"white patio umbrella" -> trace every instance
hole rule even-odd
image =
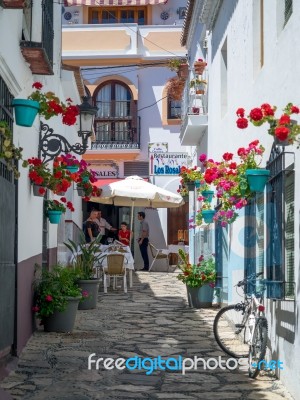
[[[102,186],[102,192],[100,197],[92,197],[90,201],[106,204],[112,204],[118,206],[131,206],[131,218],[130,229],[132,232],[133,222],[133,211],[135,206],[142,207],[165,208],[171,208],[178,207],[184,204],[184,202],[181,195],[173,193],[150,183],[145,181],[144,179],[138,176],[129,176],[123,180]]]

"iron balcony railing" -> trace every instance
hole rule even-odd
[[[53,66],[53,51],[54,33],[53,18],[54,20],[53,11],[53,0],[43,0],[42,7],[43,12],[42,17],[42,46],[45,50],[51,66]]]
[[[117,123],[121,124],[120,120],[117,122],[111,122],[111,120],[106,123],[103,121],[96,121],[95,125],[96,139],[92,144],[91,148],[92,150],[105,149],[140,149],[140,117],[138,117],[135,122],[136,127],[130,127],[130,123],[126,123],[126,126],[122,127],[116,127]]]

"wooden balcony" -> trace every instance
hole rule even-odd
[[[4,8],[11,9],[23,9],[25,5],[25,0],[0,0],[0,6]]]
[[[45,48],[44,48],[42,43],[22,41],[20,44],[22,53],[24,58],[29,65],[31,70],[33,74],[44,75],[53,75],[53,69]]]

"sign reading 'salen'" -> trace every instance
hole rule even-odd
[[[149,175],[161,175],[159,176],[168,175],[178,175],[182,166],[187,166],[188,157],[188,153],[178,152],[157,153],[153,152],[155,153],[150,153],[149,162]]]

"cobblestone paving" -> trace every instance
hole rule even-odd
[[[92,400],[171,399],[175,400],[200,399],[205,400],[214,399],[269,400],[292,399],[281,383],[273,377],[262,375],[256,380],[249,379],[246,372],[237,370],[231,371],[227,369],[205,370],[201,369],[188,371],[184,376],[181,372],[156,370],[150,376],[141,370],[105,370],[101,364],[99,370],[87,370],[87,360],[90,353],[96,353],[96,357],[152,357],[160,356],[167,357],[210,357],[225,356],[218,348],[213,338],[212,329],[213,320],[216,310],[212,309],[194,310],[187,306],[185,287],[175,278],[175,274],[138,272],[134,277],[134,286],[125,295],[121,288],[106,295],[100,292],[97,310],[79,311],[77,315],[76,328],[72,333],[63,334],[36,332],[29,341],[19,360],[17,369],[1,382],[0,386],[7,394],[7,398],[27,400]],[[4,399],[6,395],[0,393],[0,400]]]

